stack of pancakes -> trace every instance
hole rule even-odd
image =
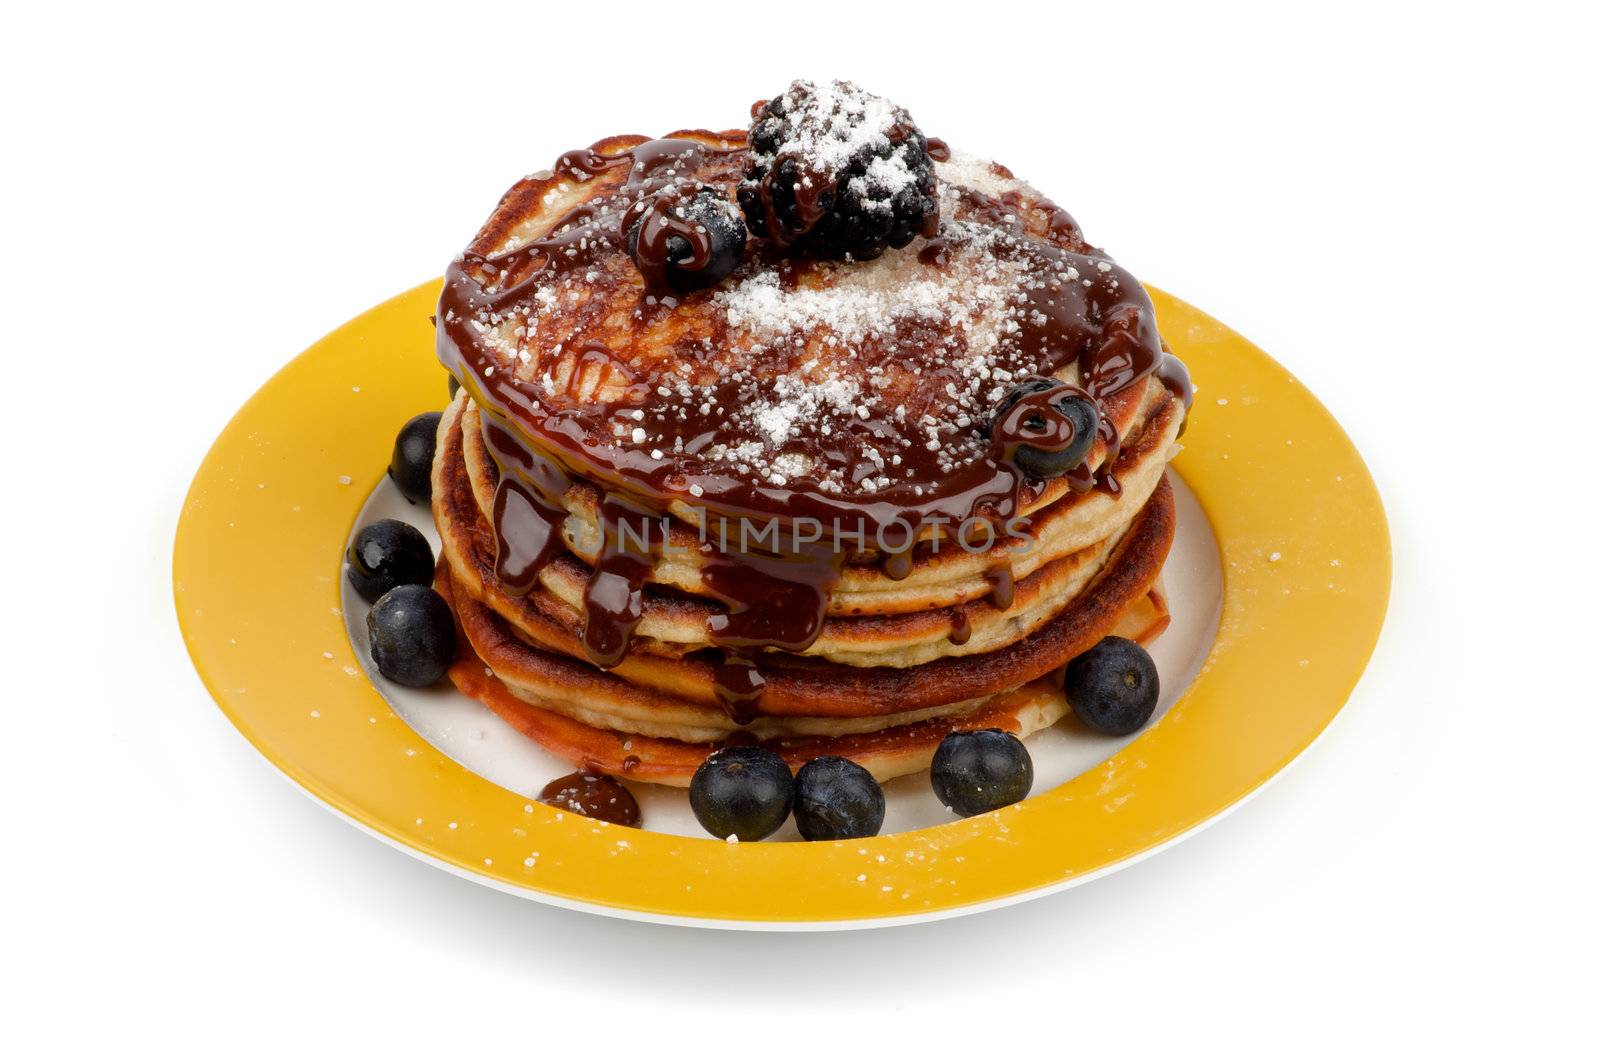
[[[819,619],[802,643],[730,643],[714,634],[731,608],[768,606],[759,600],[732,601],[707,570],[729,556],[706,538],[708,522],[827,503],[912,511],[942,483],[914,477],[923,443],[896,434],[923,428],[954,479],[985,458],[981,404],[1026,374],[1082,383],[1079,362],[1044,365],[1006,361],[1015,293],[1039,278],[994,256],[995,238],[1037,240],[1088,260],[1086,281],[1138,286],[1090,247],[1060,209],[999,166],[940,152],[940,242],[921,240],[869,263],[766,257],[760,246],[717,288],[673,296],[647,290],[608,223],[628,205],[628,183],[663,142],[705,145],[664,164],[705,186],[731,189],[739,170],[743,134],[686,132],[661,141],[614,137],[518,183],[446,281],[475,293],[519,292],[489,309],[446,291],[440,314],[440,355],[463,382],[439,429],[432,507],[442,543],[437,582],[464,634],[453,681],[549,750],[590,770],[684,786],[709,752],[729,743],[762,742],[796,766],[823,753],[851,757],[881,780],[927,768],[939,741],[952,730],[998,727],[1027,737],[1066,714],[1059,669],[1110,634],[1149,642],[1169,621],[1158,578],[1174,533],[1174,496],[1164,474],[1187,410],[1178,370],[1147,371],[1098,396],[1106,427],[1084,464],[1091,483],[1018,478],[1007,498],[985,497],[973,510],[1027,529],[959,541],[948,527],[918,525],[911,545],[891,552],[869,538],[833,541],[837,562],[818,583]],[[537,483],[554,532],[514,585],[507,580],[506,477]],[[620,537],[605,518],[619,503],[659,519],[660,533],[620,582],[608,579]],[[823,446],[796,450],[798,438],[850,438],[877,463],[828,479]],[[715,439],[668,437],[673,403],[708,405]],[[598,656],[593,631],[601,612],[623,635],[618,651]],[[582,261],[558,274],[542,269],[568,234]],[[810,597],[778,592],[769,605],[780,611]],[[743,674],[746,695],[729,695],[729,664]],[[741,497],[737,508],[716,508],[716,498]]]

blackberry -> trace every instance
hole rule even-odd
[[[803,249],[817,255],[872,260],[891,247],[904,247],[918,235],[933,236],[939,225],[937,184],[925,137],[905,110],[846,81],[822,85],[798,80],[783,94],[754,108],[745,168],[737,197],[750,231],[783,248]]]

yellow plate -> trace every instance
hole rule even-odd
[[[1224,579],[1221,621],[1210,656],[1187,694],[1139,739],[1095,769],[1011,808],[923,830],[851,842],[734,844],[612,827],[541,806],[473,774],[429,746],[398,718],[364,676],[339,612],[341,551],[363,502],[384,473],[395,432],[406,417],[442,406],[445,376],[432,355],[436,280],[378,306],[327,336],[279,372],[236,415],[203,462],[184,505],[175,546],[174,585],[179,620],[196,668],[224,712],[263,756],[321,801],[386,841],[478,881],[553,903],[639,918],[728,926],[804,928],[882,924],[972,911],[1049,892],[1119,867],[1184,835],[1244,799],[1308,747],[1338,711],[1360,676],[1379,634],[1390,586],[1390,548],[1379,496],[1359,455],[1333,418],[1286,370],[1240,336],[1176,298],[1152,290],[1163,333],[1203,390],[1175,467],[1201,500],[1219,543]]]

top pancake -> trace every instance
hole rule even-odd
[[[1022,378],[1043,374],[1084,385],[1082,350],[1045,348],[1039,341],[1045,313],[1078,314],[1088,343],[1101,342],[1104,307],[1134,305],[1142,346],[1152,345],[1153,311],[1134,277],[1086,244],[1065,212],[999,167],[960,156],[940,165],[940,234],[867,263],[780,256],[756,240],[732,275],[711,289],[679,296],[649,292],[616,230],[641,181],[692,181],[732,196],[743,163],[743,132],[686,131],[655,141],[633,136],[606,139],[513,186],[452,273],[452,284],[478,287],[473,300],[442,300],[441,354],[449,364],[460,357],[450,331],[470,337],[477,368],[459,373],[480,407],[540,450],[562,450],[563,463],[601,484],[639,485],[692,523],[703,498],[744,498],[746,511],[799,511],[800,500],[922,515],[939,509],[935,497],[977,513],[1009,489],[978,497],[976,469],[993,468],[986,426],[995,404]],[[1100,412],[1122,433],[1133,425],[1155,377],[1097,381]],[[1023,506],[1041,507],[1068,492],[1065,480],[1022,486]],[[1102,437],[1085,463],[1093,471],[1115,454]],[[464,329],[454,306],[471,304]]]

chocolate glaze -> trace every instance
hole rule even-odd
[[[509,592],[522,596],[533,589],[543,568],[565,548],[561,533],[566,514],[559,501],[571,484],[565,472],[557,464],[529,450],[507,429],[485,418],[483,434],[486,447],[500,470],[491,520],[497,531],[496,575]]]
[[[846,554],[831,543],[819,543],[788,553],[769,554],[757,551],[719,550],[707,556],[701,571],[702,584],[711,595],[727,605],[726,613],[713,616],[707,624],[711,638],[719,645],[748,651],[773,648],[791,652],[804,652],[819,636],[825,615],[827,594],[838,579]]]
[[[731,719],[740,724],[746,724],[757,716],[756,708],[767,681],[756,662],[749,658],[726,653],[714,666],[714,687],[719,701]]]
[[[1015,578],[1013,569],[1008,562],[1006,565],[992,569],[984,574],[991,588],[991,601],[994,607],[1003,612],[1013,607]]]
[[[606,774],[585,770],[581,770],[549,782],[538,795],[538,802],[594,819],[630,827],[639,827],[642,818],[639,806],[633,795],[616,779]]]
[[[889,552],[884,558],[883,569],[886,576],[895,581],[903,580],[909,576],[914,568],[914,556],[910,547]]]
[[[643,589],[666,535],[660,515],[644,509],[618,494],[607,494],[600,506],[600,526],[605,539],[584,593],[585,623],[583,641],[590,660],[602,668],[614,667],[623,659],[643,612]]]
[[[801,547],[741,548],[735,527],[742,521],[788,527],[801,517],[876,533],[981,519],[1002,524],[1020,511],[1027,481],[979,432],[955,441],[968,446],[974,458],[948,473],[921,444],[903,449],[902,482],[872,493],[828,492],[803,477],[780,486],[729,470],[704,455],[718,444],[738,444],[720,412],[742,401],[738,383],[725,379],[708,402],[715,412],[673,418],[655,399],[656,377],[629,380],[622,402],[640,412],[647,435],[688,439],[680,452],[648,452],[615,443],[608,405],[551,401],[539,382],[495,369],[502,354],[488,345],[481,324],[506,314],[531,312],[537,285],[582,269],[597,289],[618,288],[630,273],[606,266],[626,252],[626,226],[639,221],[647,262],[674,234],[698,243],[673,227],[668,204],[707,185],[727,194],[737,181],[744,149],[664,138],[621,150],[586,149],[564,153],[553,170],[567,180],[613,180],[608,192],[572,209],[536,238],[501,254],[465,253],[450,266],[439,305],[437,336],[440,360],[466,385],[485,419],[485,437],[501,475],[494,507],[498,573],[508,592],[527,592],[562,546],[563,495],[576,478],[600,487],[607,534],[585,593],[583,641],[593,663],[607,667],[621,661],[639,619],[643,587],[664,537],[662,519],[675,501],[702,511],[703,584],[727,609],[710,620],[708,637],[727,652],[716,683],[729,713],[741,722],[754,715],[763,681],[754,659],[766,648],[802,653],[821,632],[830,594],[850,549],[832,538]],[[1016,343],[1018,359],[1049,375],[1076,361],[1084,394],[1099,403],[1154,373],[1188,401],[1187,373],[1162,348],[1148,296],[1132,276],[1087,246],[1070,214],[1048,204],[1052,243],[1023,236],[1019,203],[958,189],[971,217],[1014,234],[994,249],[994,256],[1026,258],[1051,280],[1032,286]],[[862,447],[896,428],[870,418],[826,438],[811,432],[789,447],[860,482]],[[570,336],[586,365],[600,370],[628,357],[578,333]],[[1068,479],[1075,489],[1121,489],[1108,469],[1091,476],[1084,467]],[[886,550],[890,577],[910,573],[910,532],[903,548]],[[990,572],[995,606],[1011,606],[1010,570]],[[755,241],[747,254],[791,277],[772,247]],[[937,265],[949,251],[944,235],[919,248],[920,260]],[[1101,432],[1114,460],[1120,441],[1109,416],[1101,415]],[[931,349],[924,370],[946,370]],[[674,302],[665,298],[647,311],[669,312]],[[948,148],[931,140],[933,157],[948,157]]]
[[[1164,355],[1156,370],[1156,376],[1168,390],[1181,400],[1186,413],[1192,408],[1194,399],[1194,388],[1186,365],[1168,350]]]

